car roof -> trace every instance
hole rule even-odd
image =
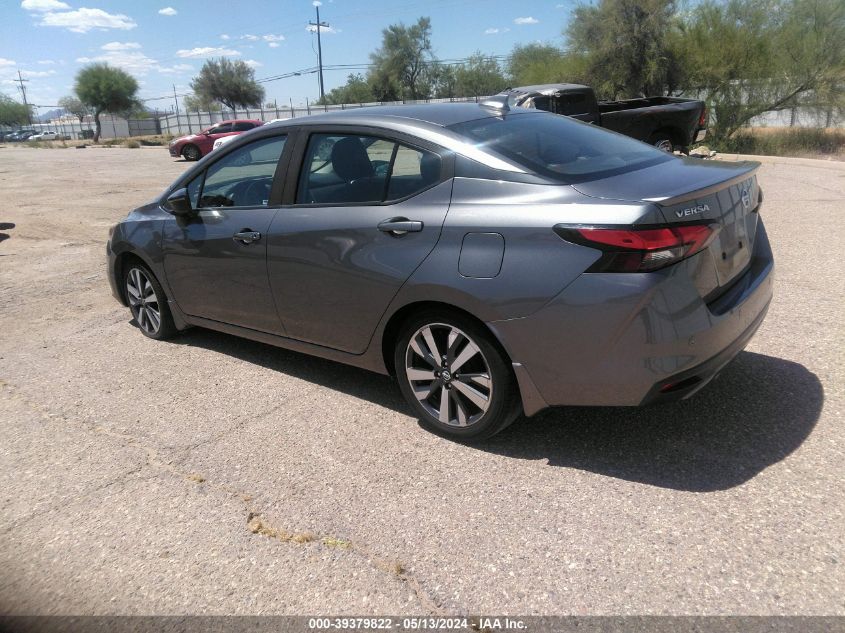
[[[298,117],[269,125],[275,126],[305,124],[338,124],[361,125],[377,120],[384,124],[396,119],[403,119],[405,125],[420,122],[425,127],[433,126],[446,127],[468,121],[500,116],[504,115],[502,111],[471,102],[444,103],[380,106],[369,106],[316,113],[306,117]]]

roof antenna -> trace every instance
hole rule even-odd
[[[511,109],[508,103],[508,94],[504,93],[488,97],[479,103],[481,107],[493,109],[503,112],[507,112]]]

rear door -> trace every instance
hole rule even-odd
[[[276,311],[267,276],[266,260],[269,226],[280,207],[287,137],[282,134],[255,140],[223,156],[194,178],[187,186],[196,214],[188,218],[176,218],[165,222],[163,236],[164,268],[177,304],[182,311],[189,315],[272,333],[282,333],[282,328]]]
[[[268,252],[270,283],[287,336],[352,353],[363,353],[385,310],[402,285],[435,246],[451,199],[451,159],[438,148],[373,130],[312,128],[310,135],[302,136],[300,169],[288,175],[291,206],[283,208],[271,224]]]

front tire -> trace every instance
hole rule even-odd
[[[425,427],[437,433],[459,439],[480,441],[489,438],[510,425],[519,414],[520,403],[514,376],[504,353],[495,345],[491,335],[479,324],[461,315],[438,311],[428,311],[407,321],[402,328],[394,352],[394,364],[402,393]]]
[[[172,337],[177,331],[170,311],[165,293],[151,271],[145,266],[139,263],[133,263],[126,271],[124,278],[125,295],[129,304],[130,310],[141,333],[150,338],[157,340],[161,340]]]
[[[201,151],[197,146],[192,144],[187,144],[182,150],[182,155],[186,161],[198,161],[201,157]]]

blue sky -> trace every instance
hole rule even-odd
[[[0,92],[19,99],[15,82],[18,69],[29,81],[26,87],[30,103],[53,106],[62,95],[71,94],[75,73],[89,61],[106,61],[127,70],[139,80],[141,99],[172,95],[174,83],[178,93],[189,92],[189,83],[207,58],[227,55],[253,65],[258,79],[316,66],[316,36],[308,31],[307,22],[315,18],[313,0],[251,0],[244,2],[209,0],[0,0]],[[380,44],[381,29],[394,22],[413,22],[421,15],[431,16],[434,50],[440,59],[462,59],[477,50],[496,55],[508,54],[514,44],[536,41],[562,43],[560,34],[575,4],[574,0],[555,1],[469,0],[322,0],[321,19],[330,23],[332,29],[322,37],[324,65],[368,63],[368,54]],[[311,74],[266,83],[267,100],[299,104],[318,95],[317,75]],[[350,70],[328,70],[325,74],[326,90],[343,83]],[[146,103],[168,109],[174,104],[172,98]]]

